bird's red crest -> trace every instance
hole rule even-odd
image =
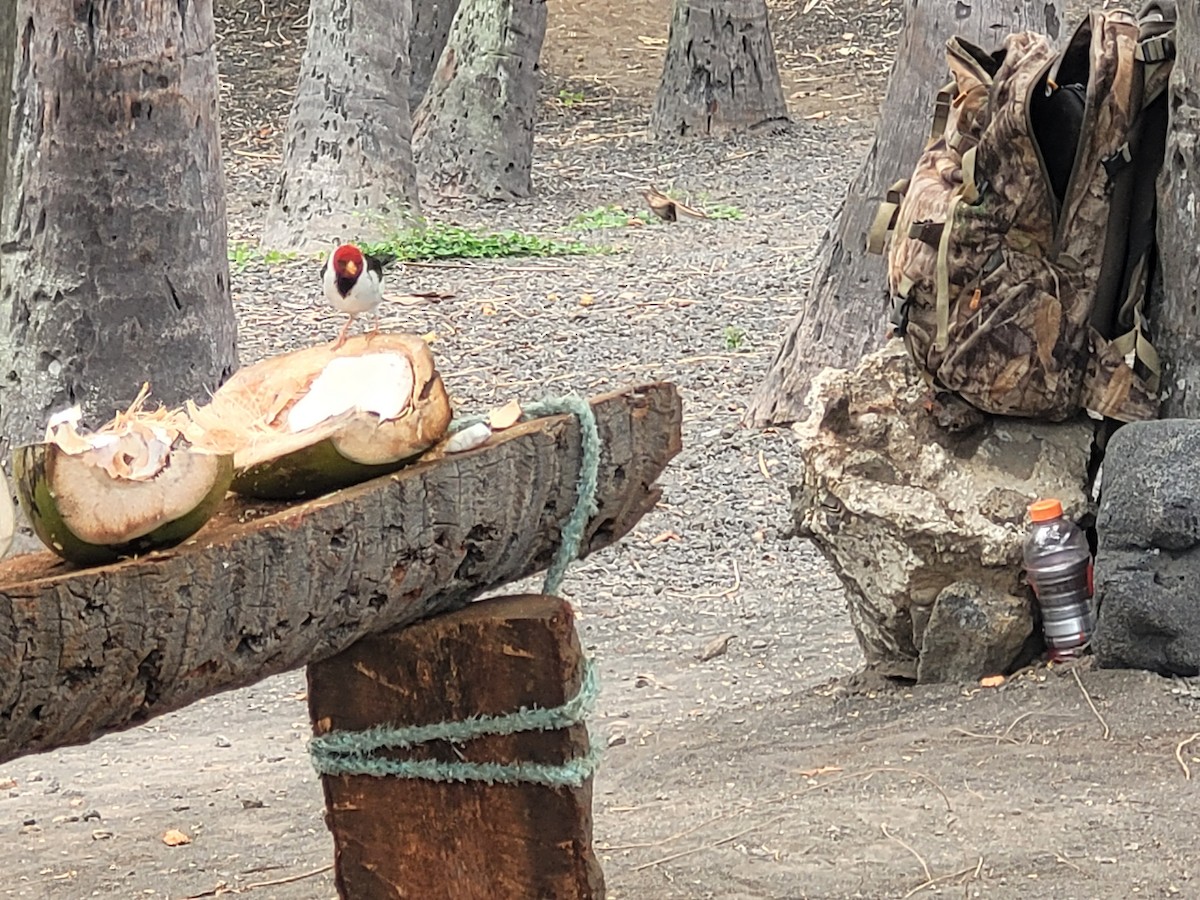
[[[333,255],[333,268],[338,275],[346,275],[355,276],[361,273],[365,267],[365,263],[363,255],[359,248],[352,244],[344,244],[337,247]]]

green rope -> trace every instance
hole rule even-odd
[[[593,743],[588,753],[562,764],[445,762],[437,760],[398,760],[373,756],[378,751],[388,749],[406,749],[436,740],[459,744],[487,735],[509,735],[521,732],[558,730],[583,722],[593,709],[599,692],[599,680],[594,664],[585,658],[580,688],[575,696],[556,708],[522,707],[516,712],[495,716],[476,716],[461,720],[410,726],[378,726],[361,731],[333,731],[310,740],[308,748],[313,766],[320,775],[358,775],[411,778],[442,782],[484,781],[489,784],[533,783],[553,787],[579,787],[596,771],[600,749]]]
[[[576,503],[561,532],[561,542],[544,579],[542,593],[550,595],[557,594],[568,566],[578,555],[585,527],[589,519],[598,512],[595,496],[597,488],[601,443],[595,416],[590,403],[576,394],[532,402],[523,406],[522,420],[565,413],[574,414],[579,420],[581,431],[581,464],[576,486]],[[474,415],[453,421],[450,428],[452,432],[486,420],[486,415]]]
[[[596,770],[600,750],[594,743],[586,754],[559,765],[521,762],[511,764],[429,760],[397,760],[373,755],[384,749],[406,749],[435,740],[459,744],[486,735],[509,735],[521,732],[558,730],[583,722],[593,708],[600,690],[595,665],[585,658],[582,683],[576,696],[554,709],[522,708],[515,713],[404,727],[378,726],[360,731],[334,731],[309,741],[311,763],[319,774],[411,778],[441,782],[531,783],[554,787],[580,787]],[[569,564],[577,557],[588,519],[597,513],[596,495],[601,444],[592,405],[577,395],[531,402],[523,407],[522,419],[567,413],[577,416],[581,430],[581,460],[575,504],[561,531],[561,541],[543,582],[543,594],[556,595]],[[456,419],[449,429],[454,432],[487,419],[481,415]]]

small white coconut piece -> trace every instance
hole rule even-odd
[[[446,442],[443,449],[446,454],[454,454],[468,451],[484,444],[493,434],[492,429],[487,422],[479,422],[455,432]]]

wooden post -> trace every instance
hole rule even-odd
[[[327,806],[326,820],[334,838],[338,896],[358,900],[417,898],[424,900],[600,900],[604,895],[603,877],[592,847],[591,776],[578,787],[550,787],[531,782],[437,781],[391,775],[337,774],[322,776]],[[337,656],[308,667],[310,712],[318,738],[334,730],[357,732],[380,725],[403,727],[504,715],[535,707],[554,709],[576,697],[585,681],[584,660],[568,602],[545,595],[522,595],[482,601],[404,629],[365,638]],[[433,740],[405,750],[379,751],[376,755],[387,762],[430,761],[453,768],[476,763],[554,768],[588,757],[590,744],[583,722],[558,730],[482,736],[457,744]]]

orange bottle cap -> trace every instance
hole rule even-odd
[[[1041,499],[1028,506],[1028,511],[1032,521],[1035,523],[1045,522],[1063,516],[1063,509],[1060,501],[1056,499]]]

